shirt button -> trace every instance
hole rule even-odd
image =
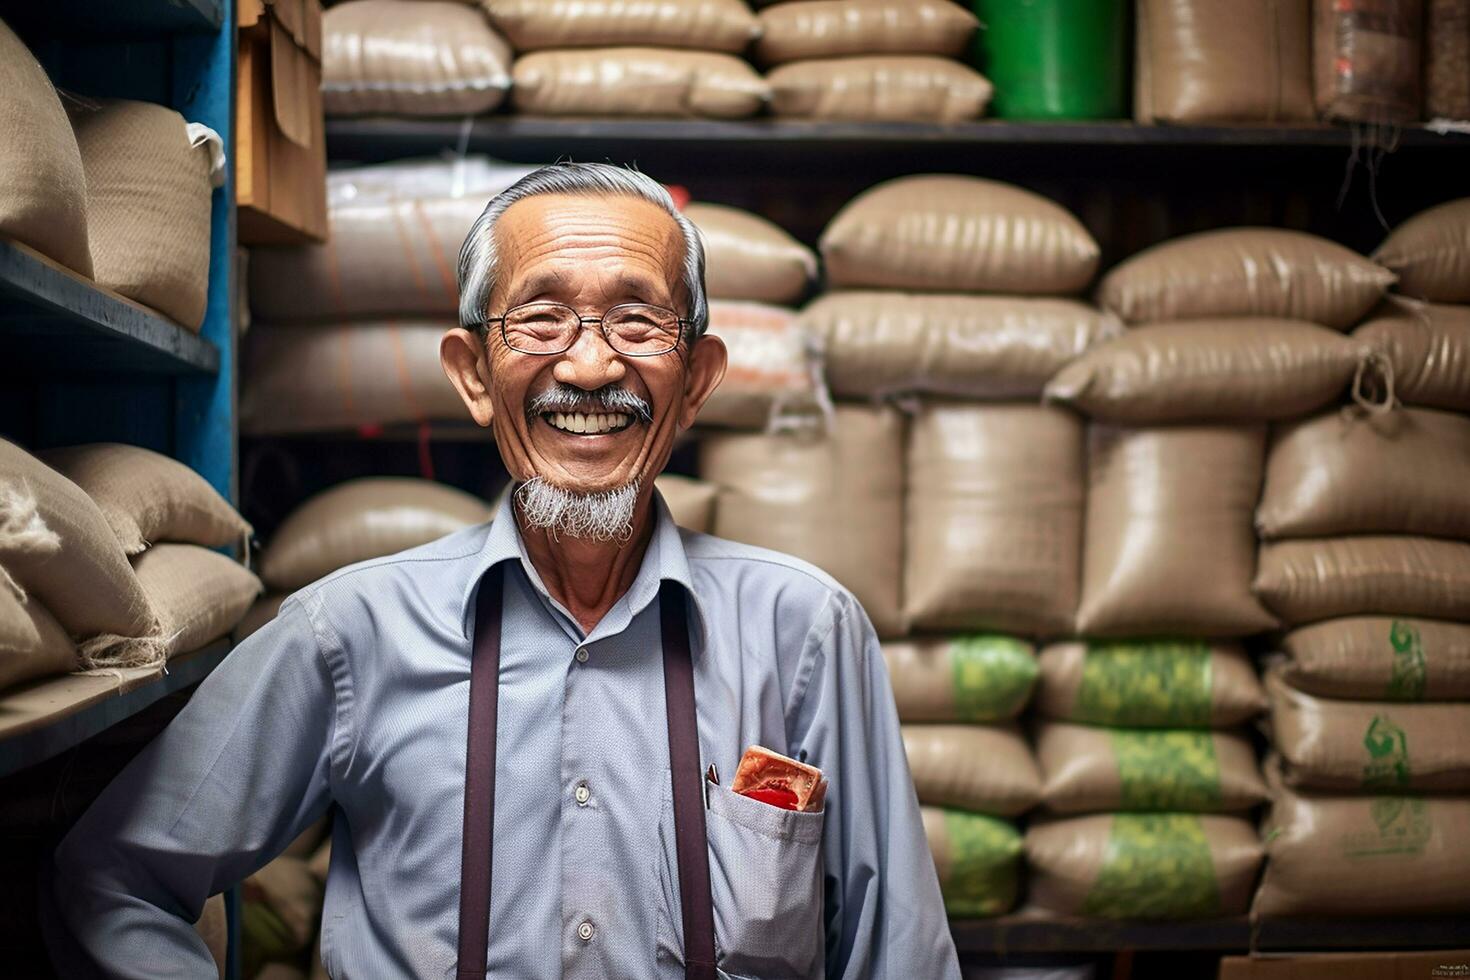
[[[576,784],[574,792],[574,797],[578,806],[586,806],[590,798],[591,793],[588,785],[585,781],[581,781]]]
[[[585,942],[589,941],[593,938],[595,931],[593,924],[589,921],[583,921],[578,927],[577,931],[579,938]]]
[[[589,658],[589,652],[584,648],[578,648],[575,654],[575,659],[580,663],[586,663]]]

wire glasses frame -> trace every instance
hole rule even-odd
[[[599,324],[603,337],[611,349],[622,355],[636,357],[658,356],[675,350],[693,321],[679,316],[675,311],[655,305],[640,303],[619,304],[608,309],[600,316],[585,317],[564,303],[536,302],[513,307],[499,317],[488,317],[475,325],[482,326],[499,323],[503,342],[512,350],[526,354],[546,356],[564,353],[574,345],[582,329],[593,323]]]

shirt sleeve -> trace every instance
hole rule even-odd
[[[215,965],[194,926],[208,897],[251,875],[328,809],[330,757],[337,726],[338,688],[301,597],[285,602],[277,618],[247,638],[212,672],[169,726],[112,781],[58,846],[51,871],[52,925],[46,938],[62,976],[201,980],[216,975]]]
[[[915,977],[960,979],[959,967],[904,750],[892,690],[874,629],[855,599],[838,592],[808,636],[794,698],[799,698],[793,720],[792,747],[829,777],[824,830],[826,977],[856,980]]]

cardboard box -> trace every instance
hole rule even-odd
[[[236,184],[238,235],[242,245],[291,244],[325,241],[328,228],[325,184],[326,162],[321,83],[322,9],[320,0],[239,0],[236,120]]]
[[[1219,980],[1443,980],[1447,978],[1470,978],[1470,950],[1355,953],[1261,954],[1253,957],[1231,956],[1222,958],[1218,976]]]

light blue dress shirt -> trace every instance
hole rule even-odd
[[[331,807],[336,809],[320,946],[333,978],[452,978],[455,966],[474,589],[489,566],[505,561],[489,972],[493,978],[682,978],[682,932],[671,806],[658,605],[659,583],[671,579],[689,591],[701,757],[728,783],[745,748],[758,743],[817,765],[831,780],[823,815],[785,811],[711,787],[707,824],[719,967],[732,978],[953,978],[959,970],[900,737],[893,697],[873,628],[850,593],[814,567],[784,555],[681,530],[656,499],[656,524],[632,588],[588,635],[548,593],[526,552],[507,500],[494,520],[409,551],[348,567],[298,592],[207,679],[175,720],[104,792],[58,848],[52,888],[70,942],[52,944],[59,959],[88,958],[108,976],[156,979],[212,977],[214,966],[191,926],[207,897],[254,872]]]

